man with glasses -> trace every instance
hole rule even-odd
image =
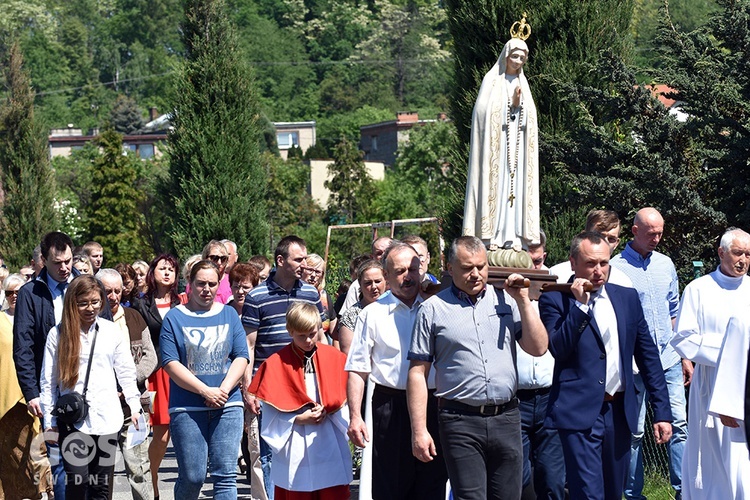
[[[211,240],[204,248],[202,252],[202,259],[212,260],[218,267],[220,281],[215,300],[225,305],[232,296],[231,288],[229,283],[228,272],[229,253],[225,245],[220,240]]]
[[[638,293],[651,336],[658,348],[669,394],[669,401],[674,420],[672,424],[672,437],[669,443],[669,459],[670,481],[678,499],[681,494],[681,466],[687,435],[685,386],[689,384],[693,371],[692,362],[681,358],[670,344],[678,310],[679,300],[678,280],[674,264],[668,256],[655,251],[664,233],[664,219],[656,209],[648,207],[637,211],[632,228],[633,238],[621,253],[611,259],[611,268],[623,271],[631,279],[633,286]],[[638,426],[632,437],[630,463],[624,495],[628,499],[643,500],[643,459],[641,446],[646,411],[645,400],[645,389],[641,375],[635,372],[634,381],[638,393],[637,402],[639,407]]]
[[[14,324],[14,338],[13,353],[18,379],[30,414],[39,418],[43,417],[40,402],[40,378],[45,346],[48,332],[61,321],[63,308],[63,297],[68,285],[79,273],[72,265],[72,253],[73,243],[69,236],[61,232],[50,232],[43,237],[40,246],[44,267],[36,278],[21,287],[17,301]],[[57,445],[48,445],[54,481],[55,500],[65,500],[65,474]]]
[[[620,242],[620,234],[621,226],[619,217],[616,212],[609,210],[591,210],[587,216],[585,228],[586,233],[591,231],[600,233],[610,249],[610,255],[613,255]],[[559,264],[555,265],[550,268],[550,273],[557,276],[558,283],[566,283],[573,277],[570,260],[567,260]],[[608,282],[618,285],[632,288],[632,282],[625,273],[616,268],[611,268],[609,273]]]

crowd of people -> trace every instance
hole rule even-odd
[[[388,499],[467,499],[520,499],[525,488],[541,499],[643,499],[643,452],[647,400],[652,408],[654,441],[668,446],[669,480],[677,499],[750,499],[750,459],[745,414],[749,410],[748,381],[750,234],[733,227],[720,237],[717,269],[687,285],[681,297],[673,261],[657,250],[665,227],[659,211],[645,207],[634,216],[631,241],[620,247],[620,218],[610,210],[592,210],[581,233],[571,241],[569,260],[548,269],[562,286],[542,293],[536,280],[529,285],[521,268],[489,284],[487,251],[481,239],[464,235],[451,242],[444,276],[431,276],[428,244],[418,236],[375,238],[370,254],[354,258],[335,297],[326,293],[326,263],[296,235],[279,241],[271,260],[258,254],[242,262],[233,241],[213,240],[181,266],[173,254],[106,267],[103,247],[92,241],[79,248],[61,231],[44,234],[27,267],[2,277],[0,325],[0,498],[104,499],[112,496],[115,456],[119,448],[134,500],[159,499],[159,468],[171,441],[179,468],[173,497],[197,500],[209,476],[215,499],[237,498],[237,471],[250,483],[252,499],[350,499],[353,455],[364,452],[359,498]],[[545,234],[527,251],[535,269],[546,269]]]

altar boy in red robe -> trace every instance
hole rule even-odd
[[[346,401],[347,374],[344,370],[346,355],[328,345],[317,345],[321,323],[320,313],[314,305],[298,302],[289,307],[286,316],[287,329],[292,339],[291,343],[267,359],[259,368],[248,390],[263,402],[263,417],[261,427],[261,436],[272,450],[272,464],[271,476],[275,484],[274,499],[279,500],[346,500],[350,499],[349,484],[352,480],[351,458],[347,435],[349,416]]]

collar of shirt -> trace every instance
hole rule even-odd
[[[653,252],[650,252],[644,257],[632,248],[631,242],[628,242],[622,252],[623,257],[625,257],[628,261],[636,263],[641,267],[647,267],[650,261]]]
[[[389,306],[389,312],[393,312],[396,308],[401,307],[411,310],[415,309],[419,305],[424,301],[424,299],[421,294],[418,294],[412,306],[410,307],[408,306],[391,292],[383,295],[377,299],[379,300],[377,301]]]
[[[267,287],[270,292],[275,292],[277,293],[281,291],[285,293],[289,293],[293,290],[301,288],[304,285],[300,279],[296,279],[292,287],[292,290],[287,291],[278,284],[275,280],[276,271],[272,271],[266,281]]]
[[[487,289],[486,283],[484,287],[477,295],[474,300],[470,295],[464,291],[460,289],[453,283],[451,283],[451,290],[454,295],[461,301],[466,302],[473,306],[474,305],[485,296]]]

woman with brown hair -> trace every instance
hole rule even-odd
[[[177,258],[168,254],[161,254],[152,261],[146,276],[147,293],[143,296],[134,300],[133,308],[137,310],[143,317],[150,331],[151,337],[159,359],[158,366],[161,366],[159,339],[163,319],[170,310],[181,303],[177,288],[179,264]],[[153,431],[152,439],[149,448],[149,457],[155,499],[159,497],[158,476],[158,470],[165,454],[170,439],[169,428],[170,419],[168,409],[170,384],[168,374],[160,367],[149,379],[149,391],[155,392],[151,417],[151,423]]]
[[[118,394],[118,383],[132,414],[131,419],[135,428],[141,411],[140,398],[136,383],[136,372],[129,346],[113,322],[97,317],[106,298],[101,287],[93,276],[82,275],[72,281],[65,294],[61,322],[50,330],[46,342],[40,384],[45,437],[49,443],[59,442],[66,475],[66,497],[72,499],[107,499],[111,497],[117,436],[124,418]],[[63,417],[54,412],[58,399],[73,393],[82,394],[89,408],[80,421],[62,423]]]
[[[213,498],[224,500],[237,499],[236,476],[237,453],[242,435],[244,405],[239,389],[239,384],[249,360],[245,331],[235,310],[216,300],[220,279],[218,266],[210,260],[201,260],[191,268],[189,301],[171,310],[165,318],[160,339],[162,362],[172,381],[170,403],[172,440],[178,465],[178,476],[174,489],[174,498],[182,500],[198,500],[208,467],[213,483]]]

